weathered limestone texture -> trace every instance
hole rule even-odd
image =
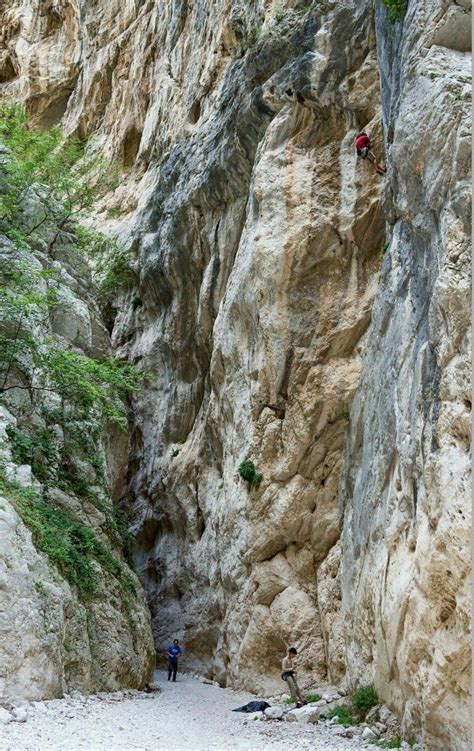
[[[117,462],[108,460],[105,436],[92,417],[84,424],[79,416],[69,415],[67,422],[58,420],[62,402],[57,393],[25,388],[26,383],[34,384],[32,358],[25,352],[19,364],[11,366],[5,380],[3,366],[0,415],[0,705],[62,696],[65,691],[78,690],[86,692],[143,686],[152,674],[155,659],[149,614],[141,584],[123,556],[123,541],[115,517],[108,484],[99,467],[108,467],[114,474]],[[52,222],[44,222],[29,250],[15,245],[0,232],[0,272],[2,285],[8,284],[10,271],[22,268],[36,277],[32,289],[38,297],[45,293],[47,281],[39,274],[48,269],[58,301],[45,315],[40,309],[20,320],[22,328],[38,343],[55,334],[58,347],[100,358],[110,356],[110,342],[95,296],[90,273],[76,246],[76,236],[71,226],[61,232]],[[53,516],[66,515],[70,522],[82,524],[84,548],[87,552],[91,533],[108,556],[105,562],[91,556],[89,581],[95,580],[95,590],[84,595],[35,543],[28,518],[29,508],[43,499],[45,512],[34,528],[43,540],[48,523],[47,508]],[[24,199],[28,227],[37,225],[42,212],[33,194]],[[2,340],[10,325],[2,295],[0,330]],[[24,447],[33,446],[33,461],[22,460],[15,439]],[[20,507],[22,490],[37,491]]]
[[[470,567],[469,558],[470,498],[469,449],[471,400],[469,384],[470,260],[470,60],[464,36],[454,32],[470,25],[470,5],[426,2],[410,3],[404,24],[394,35],[383,10],[377,10],[377,31],[381,68],[383,111],[390,169],[385,198],[391,241],[385,257],[361,383],[353,405],[341,487],[344,516],[342,574],[343,606],[347,629],[347,668],[350,685],[373,678],[380,697],[401,716],[404,731],[422,735],[425,749],[470,749]]]
[[[262,691],[281,689],[280,657],[290,643],[301,649],[301,683],[328,678],[349,688],[373,681],[382,700],[400,716],[406,734],[422,735],[427,751],[469,749],[468,735],[468,464],[468,236],[470,9],[469,0],[409,0],[404,22],[391,25],[380,0],[319,0],[307,3],[260,0],[148,0],[144,2],[77,0],[15,0],[0,9],[0,99],[16,96],[24,102],[40,128],[60,120],[65,131],[89,139],[89,147],[121,160],[126,168],[120,188],[96,209],[101,224],[136,249],[140,282],[122,298],[112,337],[115,349],[148,372],[147,388],[133,404],[134,426],[126,474],[127,444],[109,440],[113,497],[127,499],[140,574],[148,596],[157,648],[176,635],[185,640],[187,665],[222,682]],[[368,163],[356,162],[353,141],[358,129],[367,130],[388,170],[385,180],[376,176]],[[238,475],[239,464],[249,457],[264,480],[254,489]]]
[[[381,181],[367,164],[356,163],[353,141],[357,128],[369,127],[382,151],[378,81],[370,5],[333,2],[302,14],[289,10],[278,25],[269,8],[261,36],[249,43],[250,29],[265,19],[254,8],[249,19],[237,3],[205,13],[197,3],[188,22],[197,32],[191,48],[185,33],[162,53],[178,58],[186,53],[202,65],[201,51],[211,38],[233,46],[225,59],[217,55],[211,88],[200,94],[200,111],[188,140],[179,139],[161,163],[158,178],[138,235],[141,270],[140,306],[133,321],[127,309],[119,317],[114,337],[153,377],[143,397],[134,403],[136,428],[132,443],[129,494],[139,564],[149,597],[156,643],[161,647],[174,632],[185,639],[187,664],[224,682],[255,688],[281,687],[280,661],[288,644],[302,648],[303,681],[341,673],[341,660],[327,660],[327,627],[322,625],[317,598],[318,567],[339,538],[340,518],[337,495],[345,431],[351,398],[358,383],[385,235],[380,200]],[[238,477],[239,463],[250,456],[264,479],[257,490]],[[230,35],[240,28],[240,42]]]

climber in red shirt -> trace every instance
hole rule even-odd
[[[386,168],[378,162],[372,150],[372,145],[368,136],[365,132],[360,132],[355,139],[355,145],[358,157],[364,159],[368,159],[373,163],[375,171],[380,175],[385,174]]]

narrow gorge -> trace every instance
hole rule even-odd
[[[68,389],[40,389],[33,353],[10,358],[0,397],[0,669],[0,706],[18,697],[36,701],[65,694],[143,687],[152,677],[154,658],[176,635],[184,644],[186,669],[228,686],[268,696],[282,690],[281,659],[289,645],[298,647],[302,682],[329,683],[350,693],[368,684],[399,719],[403,738],[419,741],[425,751],[470,750],[470,289],[471,3],[466,0],[126,0],[11,0],[0,7],[0,104],[22,104],[33,132],[45,134],[58,125],[66,141],[81,144],[77,165],[91,163],[101,187],[76,221],[56,208],[52,181],[52,214],[43,217],[44,192],[31,186],[19,196],[21,243],[4,216],[16,173],[8,172],[9,144],[0,144],[1,283],[12,286],[28,267],[30,319],[21,318],[18,330],[43,342],[42,361],[52,336],[80,364],[109,363],[100,376],[111,397],[78,416]],[[81,591],[81,569],[68,576],[48,550],[28,503],[76,521],[95,590]],[[121,254],[104,299],[104,269],[87,248],[100,231],[106,238],[106,262]],[[387,170],[383,177],[355,153],[355,136],[365,130]],[[12,325],[0,303],[0,334],[10,342]],[[257,475],[252,484],[238,470],[247,460]]]

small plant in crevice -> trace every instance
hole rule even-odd
[[[277,25],[283,21],[285,14],[283,10],[279,4],[278,6],[276,6],[273,12],[273,17]]]
[[[361,712],[365,714],[371,709],[378,704],[378,698],[373,685],[369,685],[361,686],[355,691],[352,699],[354,707]]]
[[[254,47],[261,38],[263,34],[263,28],[261,24],[259,25],[255,25],[250,28],[247,34],[242,42],[241,49],[243,54]]]
[[[247,459],[240,464],[239,469],[239,475],[253,486],[258,487],[263,479],[263,475],[257,472],[254,464],[251,460]]]
[[[343,705],[339,705],[329,710],[326,715],[325,715],[327,719],[331,719],[334,717],[338,718],[338,723],[344,726],[351,726],[356,724],[356,720],[350,712],[350,707]]]
[[[36,590],[40,595],[44,596],[47,594],[47,590],[45,584],[40,580],[35,580],[34,585]]]
[[[381,0],[381,2],[388,10],[389,20],[391,24],[398,22],[403,20],[405,14],[406,8],[406,0]]]
[[[381,246],[380,253],[382,257],[385,255],[389,247],[390,243],[389,241],[385,241],[383,245]]]
[[[317,694],[306,694],[305,697],[305,701],[310,702],[316,702],[321,700],[321,695]]]
[[[312,6],[311,4],[303,2],[300,2],[295,5],[294,10],[296,13],[301,14],[305,14],[307,13],[311,10]]]
[[[121,210],[117,207],[109,207],[106,212],[106,217],[109,219],[115,219],[121,216]]]
[[[7,436],[11,447],[12,460],[18,465],[29,464],[35,477],[41,482],[46,483],[51,477],[54,472],[54,468],[56,460],[56,448],[54,432],[50,429],[44,429],[40,430],[34,435],[30,436],[11,425],[8,425],[5,430]]]

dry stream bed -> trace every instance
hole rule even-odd
[[[273,720],[254,720],[241,713],[230,711],[256,698],[250,694],[221,688],[185,674],[179,676],[176,683],[168,683],[165,673],[157,672],[156,680],[161,690],[157,692],[122,691],[118,693],[83,696],[77,693],[62,699],[31,703],[27,708],[27,720],[22,722],[12,721],[0,727],[0,750],[5,751],[123,751],[191,750],[225,749],[253,751],[260,749],[284,750],[293,749],[311,749],[315,751],[342,751],[376,748],[358,736],[351,738],[341,737],[342,728],[330,727],[325,721],[314,724]]]

